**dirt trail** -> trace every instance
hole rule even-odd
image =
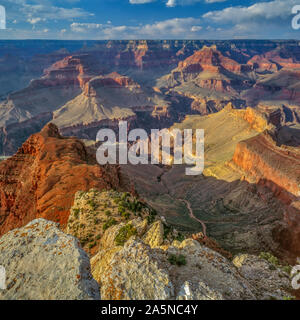
[[[207,237],[207,230],[205,222],[197,218],[194,214],[189,201],[184,199],[177,199],[185,204],[189,212],[189,216],[193,219],[200,223],[202,227],[202,231],[205,238]],[[163,179],[163,177],[166,172],[165,169],[157,178],[158,182],[160,183],[166,188],[167,192],[168,195],[173,198],[167,184]]]
[[[190,204],[189,201],[188,201],[184,199],[177,199],[180,201],[185,203],[189,211],[189,213],[190,217],[198,222],[202,225],[202,231],[205,238],[207,237],[207,231],[206,231],[207,229],[205,223],[201,220],[196,217],[195,216],[192,209]]]

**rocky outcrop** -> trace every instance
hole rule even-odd
[[[235,95],[239,89],[243,88],[245,89],[250,81],[247,77],[247,72],[250,72],[252,68],[248,65],[242,65],[237,62],[236,61],[224,56],[221,52],[217,50],[216,46],[208,47],[204,46],[201,50],[196,52],[191,56],[179,63],[177,68],[173,70],[167,81],[171,87],[172,86],[192,82],[197,86],[204,89]]]
[[[15,155],[0,164],[0,235],[14,228],[22,226],[34,219],[40,217],[66,225],[75,194],[79,190],[88,190],[94,187],[100,190],[104,188],[119,187],[119,181],[118,166],[101,167],[97,164],[95,158],[88,151],[82,142],[74,138],[63,138],[55,125],[50,124],[45,126],[40,133],[32,135],[22,146]]]
[[[237,267],[239,272],[253,287],[256,293],[259,300],[268,300],[272,299],[277,300],[281,300],[287,297],[291,296],[291,290],[290,279],[288,271],[283,270],[271,263],[259,257],[252,255],[244,254],[236,256],[233,260],[233,264]]]
[[[269,60],[265,57],[258,55],[256,55],[250,59],[247,63],[248,65],[252,66],[253,69],[257,71],[261,71],[263,72],[265,71],[276,72],[279,70],[279,66],[275,63]]]
[[[300,93],[300,73],[299,69],[282,69],[277,72],[264,77],[256,82],[253,87],[242,94],[242,98],[246,100],[249,106],[256,106],[260,104],[280,107],[283,105],[290,107],[298,106],[297,108],[299,113]]]
[[[251,183],[255,183],[262,190],[258,193],[264,201],[267,201],[264,189],[271,190],[274,196],[278,199],[285,205],[284,226],[276,227],[273,232],[273,237],[275,241],[279,242],[282,248],[288,251],[292,261],[300,252],[299,240],[300,232],[300,208],[299,204],[300,190],[300,157],[299,148],[282,145],[278,146],[273,138],[266,132],[257,136],[238,143],[233,158],[233,164],[243,171],[245,179]]]
[[[293,69],[300,68],[299,57],[300,59],[299,48],[294,48],[282,46],[279,46],[273,50],[267,52],[259,55],[256,55],[247,62],[251,65],[256,69],[260,69],[262,71],[277,71],[282,68],[288,68]]]
[[[39,81],[41,81],[47,84],[50,83],[55,86],[62,85],[70,85],[83,87],[92,77],[101,73],[103,69],[99,65],[92,55],[86,54],[77,55],[69,56],[53,64],[52,66],[45,70],[45,76]],[[34,84],[39,82],[37,80]]]
[[[97,88],[105,87],[110,88],[120,88],[125,87],[123,88],[139,89],[140,87],[139,85],[130,78],[125,76],[123,76],[115,72],[112,73],[106,76],[101,76],[93,78],[89,81],[88,81],[84,87],[83,94],[87,96],[88,97],[93,97],[97,96]]]
[[[195,241],[191,240],[187,240],[177,246],[171,246],[166,250],[158,249],[153,249],[139,240],[132,239],[127,242],[124,247],[119,250],[112,256],[110,261],[100,276],[101,290],[102,299],[125,300],[133,300],[135,299],[150,300],[190,299],[193,297],[201,300],[222,299],[250,299],[254,297],[249,286],[238,274],[232,265],[224,258],[218,254],[207,248],[203,247]],[[171,256],[176,257],[181,254],[186,263],[182,265],[172,264]],[[97,267],[92,258],[92,266],[93,274]],[[186,289],[187,286],[194,289],[190,292]],[[230,286],[231,290],[227,290]]]
[[[92,255],[101,250],[107,250],[115,245],[115,239],[121,228],[131,225],[133,230],[140,234],[144,234],[147,229],[147,218],[151,215],[151,211],[146,205],[130,194],[125,192],[118,192],[114,190],[105,191],[107,190],[100,191],[96,189],[92,189],[85,192],[79,191],[75,194],[74,203],[71,209],[66,228],[66,232],[75,236],[79,239],[83,248]],[[109,228],[109,232],[105,231]]]
[[[101,297],[106,300],[169,300],[173,299],[184,300],[221,300],[244,299],[282,299],[287,296],[290,289],[287,273],[280,270],[271,270],[269,264],[255,256],[250,256],[243,260],[235,259],[233,264],[221,255],[191,239],[187,239],[182,242],[175,241],[171,244],[164,243],[161,247],[157,246],[152,248],[137,237],[128,240],[123,247],[117,246],[98,253],[91,261],[93,275],[100,285]],[[259,278],[265,277],[269,280],[259,283]],[[273,284],[268,287],[268,283],[274,280]],[[243,262],[238,265],[237,260]]]
[[[65,234],[58,229],[58,225],[52,222],[42,219],[38,219],[21,228],[13,230],[0,238],[0,265],[4,266],[6,270],[6,290],[0,290],[0,300],[91,300],[100,299],[98,285],[91,275],[89,258],[79,245],[78,240],[71,236]]]
[[[300,180],[300,154],[297,148],[283,146],[279,147],[273,139],[267,132],[239,143],[238,142],[233,159],[234,163],[245,172],[246,176],[253,179],[257,183],[269,186],[280,199],[286,203],[289,204],[298,197],[300,196],[300,191],[299,186]]]
[[[178,68],[183,72],[190,73],[197,73],[200,71],[206,71],[215,73],[216,72],[221,71],[221,68],[234,73],[239,73],[247,71],[251,71],[251,68],[248,66],[240,64],[234,60],[227,57],[223,56],[221,52],[217,50],[216,46],[207,47],[205,45],[201,50],[194,53],[194,54],[178,64]]]
[[[147,233],[145,235],[143,241],[147,244],[152,248],[158,247],[163,244],[164,240],[164,229],[161,220],[158,220],[158,221],[154,223]]]

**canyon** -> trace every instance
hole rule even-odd
[[[98,283],[88,282],[85,293],[73,287],[75,297],[111,299],[245,299],[274,297],[280,299],[289,294],[286,285],[286,274],[282,274],[279,267],[272,274],[280,291],[256,277],[256,281],[247,278],[247,269],[254,265],[265,273],[269,266],[260,256],[266,252],[277,257],[282,265],[294,265],[300,255],[300,51],[298,41],[269,41],[247,40],[217,41],[167,41],[130,40],[126,41],[44,41],[41,49],[32,41],[0,42],[3,47],[0,57],[0,158],[0,243],[12,243],[19,251],[20,238],[13,242],[10,234],[28,233],[26,225],[35,230],[33,236],[37,242],[32,245],[38,249],[39,238],[37,226],[45,230],[47,241],[47,229],[63,239],[66,233],[78,239],[72,245],[71,252],[80,252],[87,265],[91,262],[91,274]],[[97,148],[96,135],[101,128],[111,128],[117,134],[119,120],[127,121],[129,130],[142,127],[148,134],[153,129],[205,129],[205,165],[203,174],[196,176],[186,176],[187,165],[99,165],[95,157]],[[217,272],[222,278],[224,268],[232,271],[226,280],[235,289],[230,293],[208,272],[218,265]],[[187,266],[180,267],[169,263],[169,255],[178,256],[182,251],[187,259]],[[142,279],[147,266],[153,271],[148,273],[149,279],[162,278],[156,294],[152,285]],[[133,270],[141,285],[133,285],[134,291],[128,289],[133,280],[127,270]],[[140,271],[137,267],[142,260],[146,263]],[[204,264],[199,276],[198,263]]]

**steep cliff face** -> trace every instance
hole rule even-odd
[[[45,74],[44,79],[48,79],[49,81],[53,81],[54,85],[66,84],[71,85],[76,85],[82,87],[90,80],[92,76],[102,73],[103,69],[99,64],[97,60],[94,59],[93,55],[84,54],[69,56],[55,63],[49,68],[45,70]]]
[[[257,71],[265,71],[276,72],[278,71],[280,67],[275,63],[269,60],[266,57],[258,55],[256,55],[250,59],[247,63],[248,65],[252,66],[253,69]]]
[[[251,65],[256,69],[260,69],[260,71],[277,71],[282,68],[288,68],[292,69],[296,68],[300,68],[299,57],[300,59],[300,54],[298,46],[292,48],[290,47],[288,48],[284,46],[279,46],[274,49],[259,55],[256,55],[247,62]]]
[[[271,187],[277,195],[279,197],[288,204],[289,204],[296,198],[300,196],[300,190],[299,186],[300,182],[300,153],[298,148],[287,147],[283,146],[280,147],[276,146],[276,143],[268,133],[264,133],[248,140],[240,142],[237,145],[235,153],[233,157],[233,162],[245,171],[246,175],[254,179],[256,183],[264,183]]]
[[[262,188],[261,198],[264,199],[264,188],[271,190],[275,197],[279,199],[285,206],[285,210],[284,219],[285,225],[274,229],[273,234],[274,240],[280,243],[281,247],[288,251],[295,256],[299,255],[300,251],[299,238],[300,240],[300,207],[299,203],[300,195],[300,156],[299,147],[290,147],[282,145],[279,147],[270,135],[266,132],[242,142],[238,143],[233,159],[234,164],[241,169],[247,181],[256,183],[259,188]]]
[[[119,186],[119,179],[118,168],[113,166],[107,167],[100,167],[89,153],[81,141],[73,138],[68,139],[61,137],[56,126],[49,124],[39,133],[31,136],[22,146],[14,156],[0,163],[0,183],[1,187],[0,196],[0,235],[16,227],[22,226],[37,217],[42,217],[66,225],[70,209],[72,205],[75,193],[79,190],[88,190],[93,187],[100,189]]]
[[[158,92],[151,88],[143,87],[138,83],[129,77],[114,72],[107,75],[94,77],[85,84],[82,93],[54,112],[52,121],[66,134],[72,134],[82,138],[86,138],[95,139],[96,133],[93,128],[98,129],[104,126],[113,127],[118,120],[125,120],[136,126],[141,127],[137,120],[138,117],[150,118],[147,128],[151,125],[151,120],[162,117],[169,118],[170,103],[165,98],[162,93]]]
[[[221,52],[217,50],[216,46],[208,47],[204,46],[202,50],[195,52],[194,54],[178,64],[178,69],[184,72],[189,73],[197,72],[201,71],[216,72],[221,71],[221,67],[228,71],[235,73],[239,73],[247,71],[251,71],[251,67],[246,65],[242,65],[238,63],[238,62],[234,60],[224,56]]]
[[[256,106],[259,104],[263,104],[276,106],[280,106],[285,105],[289,107],[298,105],[297,111],[299,114],[300,92],[300,71],[298,70],[281,69],[280,71],[264,77],[260,80],[258,80],[254,86],[249,90],[245,92],[242,96],[247,102],[248,105],[252,106]]]
[[[169,82],[175,84],[192,81],[200,87],[206,89],[222,92],[230,92],[233,94],[237,88],[237,80],[239,80],[239,87],[247,87],[247,72],[250,72],[252,69],[250,65],[243,65],[223,55],[215,46],[209,47],[204,46],[202,50],[195,52],[194,54],[178,64],[178,68],[172,71],[172,73],[169,78]]]

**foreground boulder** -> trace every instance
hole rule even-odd
[[[73,300],[100,299],[99,292],[99,286],[90,273],[90,262],[88,256],[80,247],[77,239],[72,236],[65,234],[59,230],[56,223],[40,219],[36,219],[23,228],[13,230],[0,238],[0,265],[4,266],[6,270],[6,290],[0,290],[0,299],[45,300]]]

